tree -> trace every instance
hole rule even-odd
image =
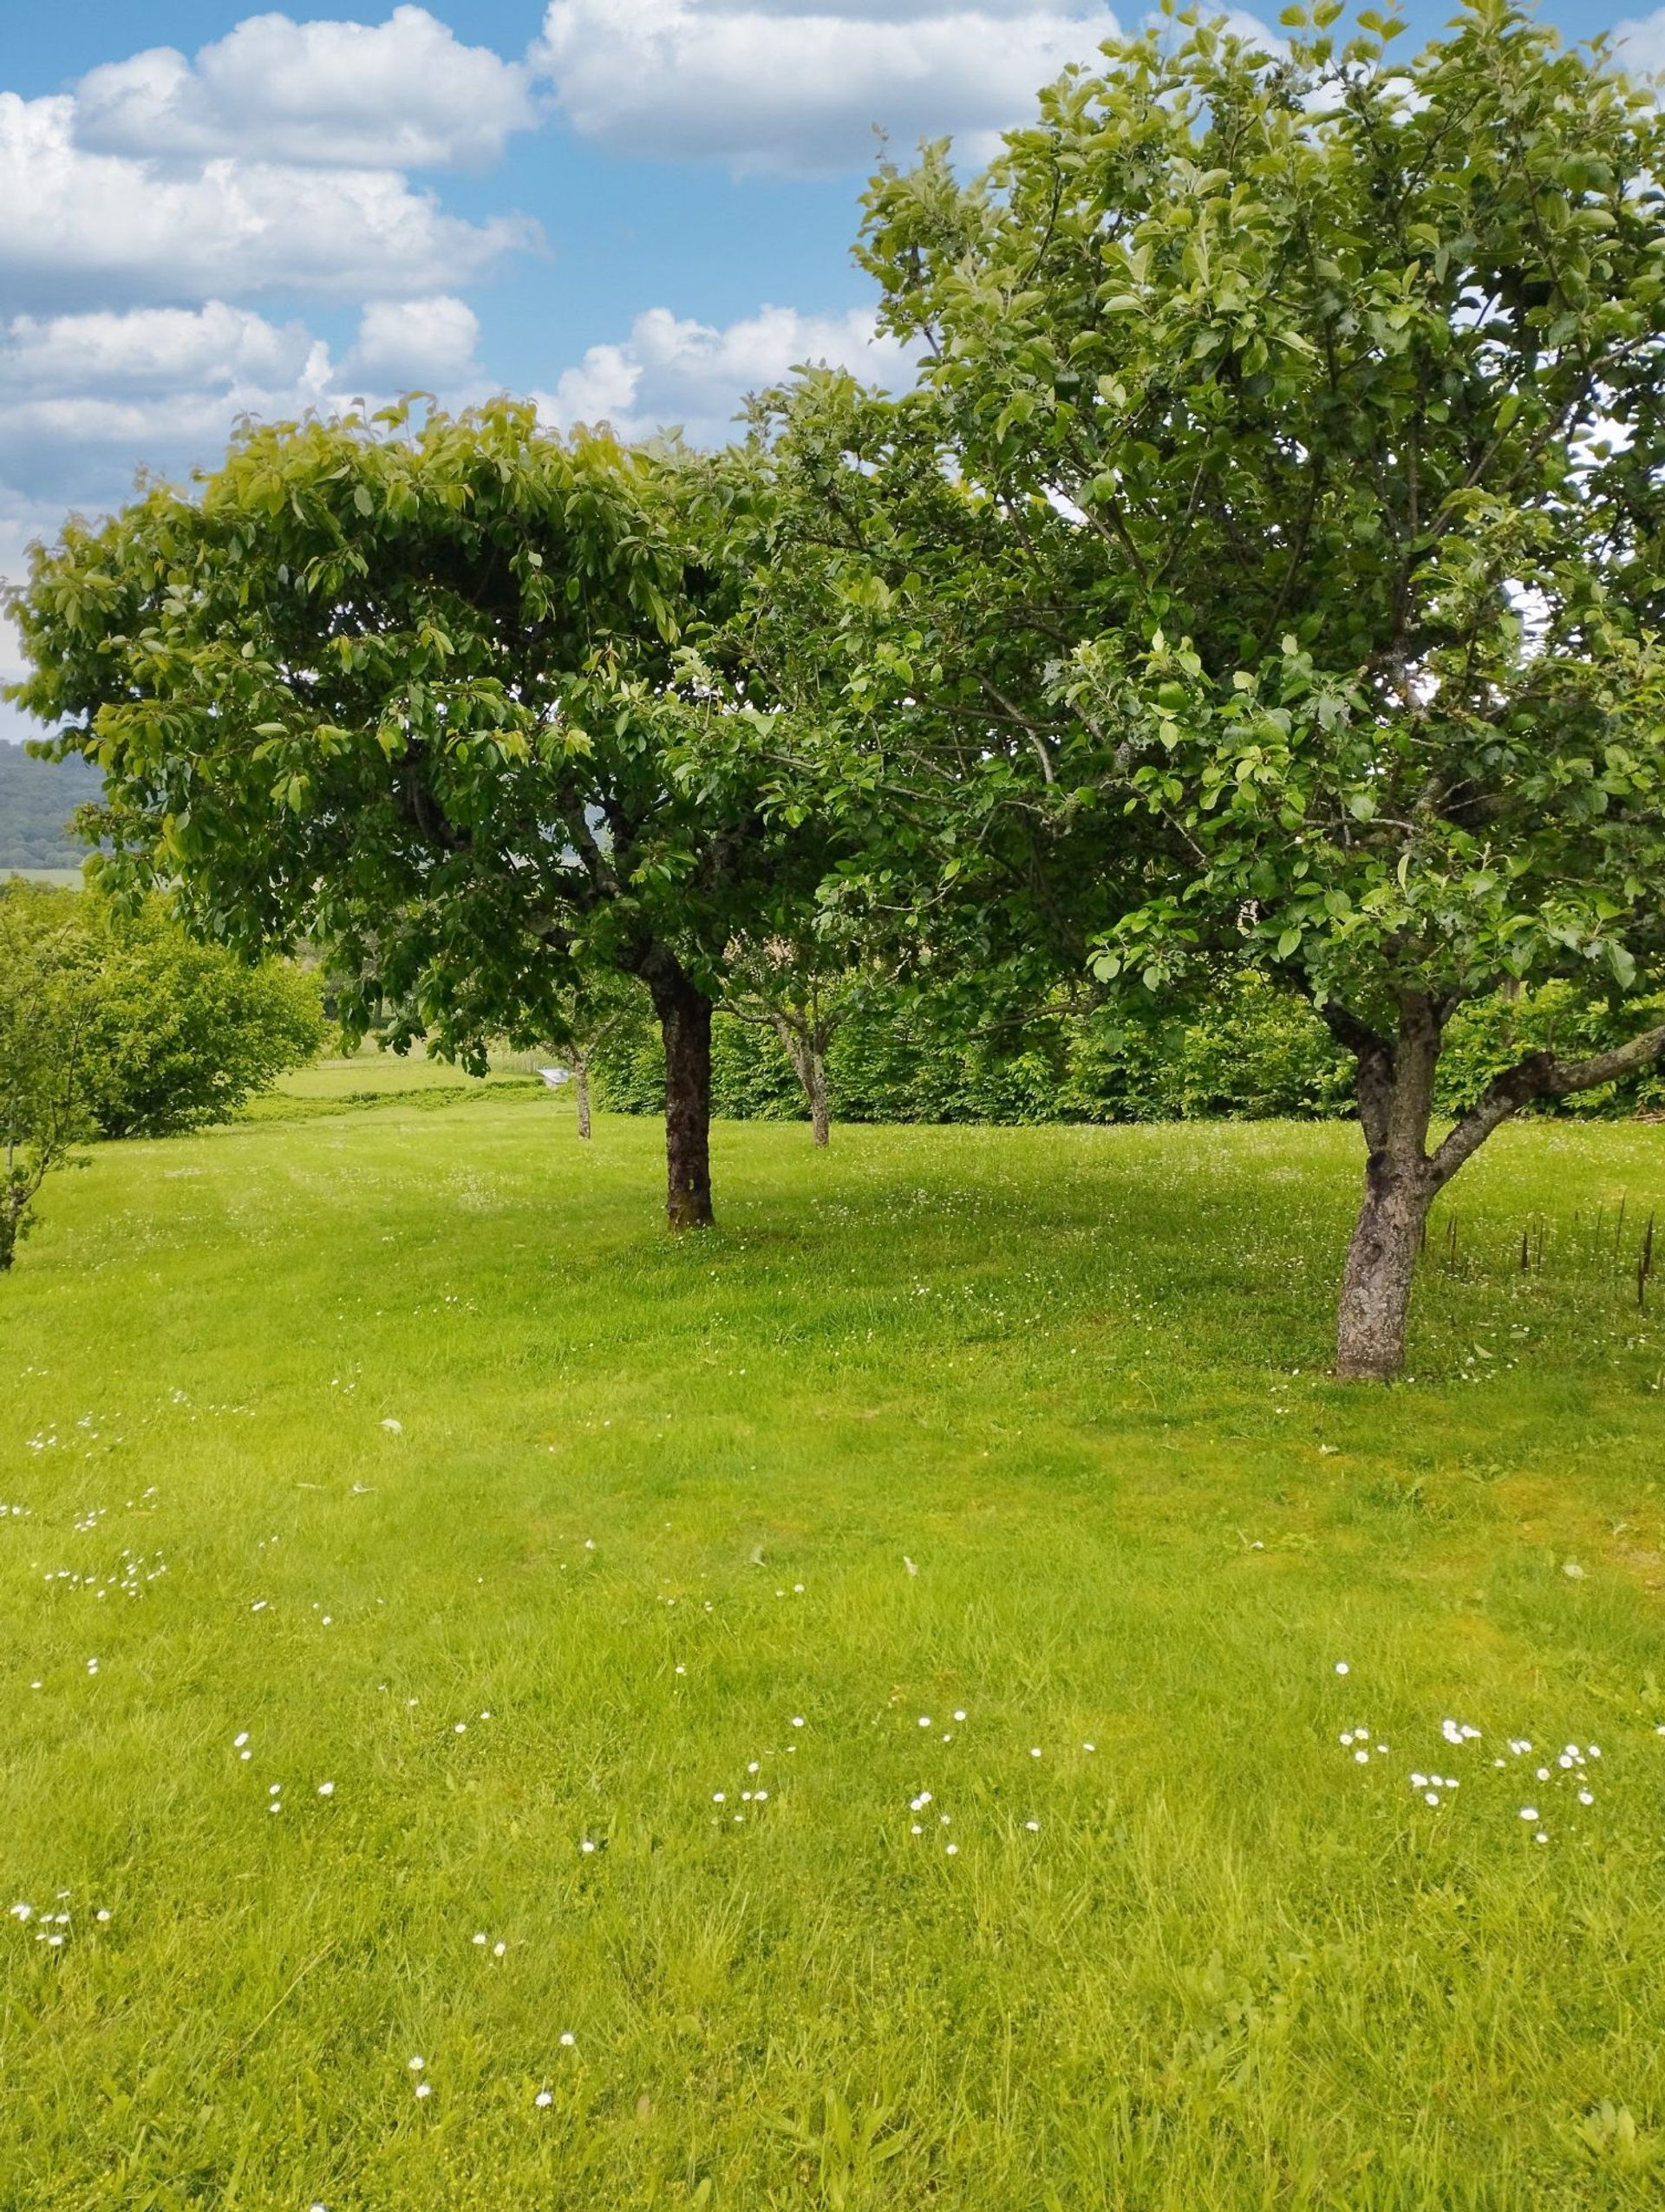
[[[560,1041],[573,985],[595,968],[636,975],[650,993],[666,1043],[668,1218],[677,1228],[709,1222],[709,1024],[726,944],[749,922],[761,884],[773,896],[821,865],[817,839],[779,806],[756,716],[724,660],[721,623],[733,595],[728,514],[744,479],[672,450],[650,455],[582,433],[570,441],[540,431],[532,408],[501,401],[455,418],[405,412],[245,429],[192,497],[154,487],[99,530],[72,523],[56,548],[37,551],[16,613],[35,672],[14,695],[102,770],[110,801],[96,824],[110,847],[97,872],[120,895],[166,878],[193,930],[251,956],[307,939],[333,972],[354,979],[340,1003],[349,1030],[395,1007],[395,1046],[426,1034],[434,1050],[479,1067],[493,1036],[526,1047]]]
[[[849,1019],[860,1009],[880,976],[872,959],[862,960],[836,915],[827,914],[820,933],[807,924],[789,934],[776,930],[730,947],[727,985],[720,1009],[737,1021],[772,1029],[787,1054],[808,1106],[813,1144],[822,1149],[829,1144],[831,1122],[826,1057],[832,1041]]]
[[[1466,1099],[1449,1132],[1433,1141],[1433,1090],[1453,1013],[1503,984],[1598,979],[1639,999],[1665,975],[1665,671],[1656,629],[1665,604],[1665,251],[1660,111],[1596,46],[1571,51],[1509,0],[1479,0],[1414,62],[1388,50],[1400,25],[1379,22],[1338,46],[1330,0],[1290,14],[1288,54],[1195,21],[1107,46],[1102,69],[1067,72],[985,177],[961,184],[941,147],[873,183],[864,243],[893,329],[924,349],[924,388],[853,467],[823,468],[838,591],[823,629],[864,666],[863,713],[922,727],[921,762],[964,698],[949,644],[983,616],[1003,633],[979,649],[984,728],[1013,736],[970,773],[962,741],[938,791],[962,833],[989,802],[1037,826],[1025,846],[1054,902],[1088,916],[1105,889],[1090,856],[1107,854],[1115,914],[1093,928],[1099,975],[1162,990],[1224,956],[1309,998],[1354,1059],[1368,1170],[1340,1299],[1337,1372],[1384,1380],[1400,1372],[1414,1259],[1429,1204],[1492,1132],[1526,1105],[1613,1081],[1665,1053],[1659,1026],[1582,1060],[1531,1051]],[[909,502],[956,515],[947,566],[923,561]],[[903,521],[845,527],[883,504],[888,464]]]
[[[85,1087],[88,949],[73,898],[15,880],[0,885],[0,1273],[11,1269],[18,1245],[34,1224],[36,1201],[48,1175],[69,1163],[79,1143],[93,1132],[93,1118]]]
[[[592,1140],[591,1080],[596,1056],[614,1033],[637,1015],[640,994],[632,980],[612,971],[598,970],[571,990],[568,1008],[560,1027],[560,1048],[571,1062],[574,1082],[578,1138],[586,1144]]]
[[[88,1103],[101,1136],[166,1136],[225,1119],[284,1071],[311,1059],[324,1041],[325,1027],[317,978],[291,964],[271,959],[249,966],[225,947],[193,942],[160,897],[147,898],[134,914],[115,912],[105,900],[84,894],[80,899],[88,940],[83,1077]]]

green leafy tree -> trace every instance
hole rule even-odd
[[[191,496],[157,487],[96,531],[72,525],[57,547],[38,552],[16,613],[35,673],[15,695],[102,770],[111,801],[96,825],[111,846],[98,871],[118,892],[166,878],[193,930],[251,956],[305,940],[349,987],[338,1004],[349,1031],[395,1008],[395,1045],[426,1034],[434,1050],[479,1067],[493,1037],[526,1047],[561,1041],[575,984],[592,968],[633,975],[650,993],[665,1044],[669,1219],[677,1227],[709,1222],[709,1023],[726,945],[750,919],[756,896],[820,865],[779,800],[754,715],[723,659],[722,627],[732,595],[730,511],[745,482],[682,454],[633,453],[599,435],[566,440],[540,431],[532,408],[502,401],[460,417],[384,415],[247,429]]]
[[[36,1222],[35,1204],[47,1177],[75,1158],[76,1145],[94,1132],[94,1119],[86,1086],[89,948],[75,898],[15,880],[0,885],[0,1273],[12,1269],[18,1245]]]
[[[1341,1293],[1337,1371],[1383,1379],[1400,1372],[1415,1254],[1433,1197],[1511,1114],[1627,1076],[1665,1051],[1656,1022],[1581,1059],[1534,1048],[1467,1097],[1443,1136],[1432,1127],[1444,1041],[1457,1009],[1507,983],[1600,982],[1639,1002],[1665,976],[1665,671],[1656,633],[1665,577],[1665,256],[1660,109],[1599,48],[1570,50],[1509,0],[1480,0],[1414,61],[1389,49],[1401,27],[1373,17],[1344,45],[1331,37],[1337,7],[1290,11],[1287,54],[1193,20],[1107,48],[1103,67],[1067,73],[986,176],[962,184],[939,147],[871,190],[864,258],[885,286],[890,323],[924,351],[924,385],[854,470],[822,428],[829,684],[896,748],[914,719],[922,768],[967,701],[952,644],[967,639],[984,731],[1011,734],[984,772],[956,744],[937,802],[964,838],[1000,810],[1036,827],[1023,846],[1050,902],[1088,920],[1100,975],[1166,989],[1208,960],[1237,959],[1309,998],[1354,1059],[1368,1172]],[[949,522],[938,563],[909,518],[934,503]],[[807,453],[830,407],[826,389],[808,395]]]
[[[314,1057],[327,1034],[317,976],[285,962],[268,960],[250,966],[225,947],[193,941],[160,898],[149,897],[132,914],[121,913],[101,898],[82,898],[88,943],[84,1066],[85,1092],[100,1134],[107,1137],[165,1136],[224,1119],[284,1071]]]
[[[584,1144],[592,1142],[592,1089],[597,1059],[611,1039],[623,1030],[638,1026],[645,1011],[644,995],[630,977],[604,969],[591,972],[572,986],[554,1048],[568,1065],[575,1093],[577,1136]]]

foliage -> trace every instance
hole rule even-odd
[[[1662,1025],[1583,1061],[1530,1051],[1473,1097],[1436,1152],[1427,1149],[1446,1026],[1463,1003],[1553,980],[1644,998],[1665,983],[1665,658],[1655,629],[1665,601],[1665,127],[1653,94],[1505,0],[1478,0],[1414,61],[1390,50],[1402,26],[1374,17],[1343,45],[1330,2],[1289,13],[1289,54],[1192,16],[1108,46],[1102,68],[1067,72],[983,177],[961,183],[940,146],[872,186],[863,260],[885,288],[890,327],[924,351],[922,392],[887,409],[823,378],[783,409],[786,504],[785,603],[813,642],[777,654],[809,712],[841,711],[928,819],[935,791],[939,889],[960,869],[992,911],[1041,916],[1046,946],[1087,937],[1098,975],[1166,991],[1235,960],[1309,999],[1355,1058],[1370,1176],[1343,1286],[1338,1360],[1345,1373],[1396,1374],[1414,1255],[1432,1199],[1498,1124],[1533,1101],[1601,1085],[1665,1053]]]
[[[1034,1008],[1022,1032],[986,1034],[942,996],[893,986],[871,989],[827,1049],[829,1090],[833,1117],[845,1122],[1034,1124],[1333,1117],[1352,1111],[1351,1060],[1309,1005],[1251,973],[1226,971],[1209,991],[1177,1008],[1131,992],[1089,1011],[1071,1011],[1067,1002]],[[1451,1021],[1435,1107],[1452,1118],[1489,1082],[1531,1049],[1596,1054],[1629,1034],[1636,1015],[1665,1018],[1665,1004],[1585,996],[1564,982],[1527,994],[1498,994],[1461,1008]],[[778,1040],[760,1028],[720,1020],[713,1039],[713,1106],[718,1115],[741,1119],[802,1119],[806,1111],[800,1085]],[[663,1053],[643,1005],[594,1054],[606,1105],[616,1113],[656,1113],[663,1104]],[[1657,1069],[1569,1099],[1542,1101],[1535,1111],[1620,1118],[1665,1104],[1665,1079]]]
[[[925,378],[968,491],[1024,512],[1039,579],[1068,593],[1068,646],[1027,671],[1024,696],[1052,701],[1053,780],[1076,805],[1146,816],[1165,845],[1168,873],[1107,932],[1103,969],[1130,964],[1161,982],[1205,946],[1235,952],[1365,1019],[1391,1022],[1401,989],[1459,1001],[1512,978],[1605,975],[1623,990],[1665,949],[1665,921],[1651,892],[1664,851],[1655,506],[1665,264],[1655,100],[1501,0],[1483,0],[1413,63],[1365,35],[1342,46],[1300,19],[1285,62],[1220,23],[1112,44],[1103,70],[1068,74],[984,179],[957,186],[938,149],[871,192],[866,262],[885,286],[894,327],[933,348]]]
[[[0,740],[0,873],[15,869],[52,869],[77,867],[85,857],[87,845],[71,827],[71,817],[80,806],[98,798],[101,787],[97,774],[81,761],[49,761],[34,758],[23,747]]]
[[[193,941],[162,900],[153,897],[126,916],[100,900],[85,901],[91,935],[85,1072],[86,1097],[101,1135],[160,1137],[225,1119],[282,1073],[309,1060],[323,1043],[326,1029],[317,976],[286,962],[269,959],[250,967],[225,948]]]
[[[801,1129],[723,1132],[731,1224],[693,1249],[652,1234],[653,1129],[608,1119],[586,1153],[565,1099],[496,1093],[425,1062],[366,1057],[284,1080],[295,1093],[423,1078],[409,1102],[94,1153],[0,1303],[0,1622],[11,1694],[0,1804],[7,1858],[0,1915],[1,2202],[40,2212],[181,2205],[488,2212],[519,2207],[821,2209],[844,2121],[891,2108],[867,2212],[1096,2207],[1591,2212],[1649,2198],[1610,2104],[1652,2147],[1665,2109],[1665,1928],[1645,1908],[1659,1857],[1659,1311],[1635,1307],[1635,1240],[1665,1189],[1658,1131],[1543,1124],[1504,1132],[1463,1192],[1455,1259],[1431,1237],[1414,1342],[1418,1388],[1386,1400],[1329,1382],[1317,1308],[1346,1228],[1352,1132],[1331,1127],[840,1132],[812,1173]],[[1623,1259],[1575,1243],[1573,1213],[1630,1197]],[[1602,1747],[1583,1776],[1508,1757],[1511,1739]],[[1542,1270],[1518,1265],[1524,1216],[1549,1229]],[[1419,1769],[1462,1778],[1437,1809],[1408,1783]],[[1368,1721],[1370,1759],[1336,1741]],[[1453,1747],[1442,1716],[1485,1732]]]
[[[38,551],[16,616],[35,673],[15,695],[102,770],[111,797],[98,878],[118,897],[166,878],[195,930],[248,953],[309,943],[335,978],[348,1031],[362,1034],[391,1008],[395,1037],[482,1067],[493,1039],[554,1043],[592,967],[637,975],[651,991],[675,1073],[667,1098],[668,1216],[673,1228],[709,1223],[708,1036],[727,946],[827,871],[832,829],[799,802],[723,636],[736,584],[734,516],[749,499],[749,467],[540,430],[533,407],[500,401],[456,417],[408,411],[245,429],[193,498],[158,486],[95,532],[72,522],[57,548]]]
[[[478,1060],[493,1034],[543,1042],[557,1036],[575,962],[640,969],[658,946],[710,982],[758,877],[778,885],[788,853],[767,837],[757,727],[695,652],[722,608],[722,490],[711,464],[628,452],[600,435],[566,441],[539,430],[532,408],[499,401],[455,419],[436,413],[247,428],[193,498],[159,487],[96,531],[71,525],[59,547],[38,554],[17,615],[36,671],[16,695],[102,770],[112,797],[101,879],[122,896],[158,872],[178,877],[182,910],[197,929],[250,950],[312,942],[333,975],[357,979],[341,1011],[361,1031],[392,1006],[404,1037],[428,1033],[439,1050]]]
[[[69,1163],[76,1144],[93,1131],[86,1082],[88,951],[72,898],[16,880],[0,885],[0,1274],[12,1269],[17,1246],[35,1223],[35,1202],[48,1175]]]
[[[324,1024],[316,978],[273,961],[248,969],[228,950],[193,943],[161,899],[152,897],[125,915],[95,895],[36,886],[16,879],[0,886],[0,1139],[5,1173],[0,1187],[0,1269],[9,1268],[34,1217],[34,1203],[46,1175],[71,1158],[82,1139],[167,1135],[224,1119],[278,1075],[311,1057],[323,1040]]]

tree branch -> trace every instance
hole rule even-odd
[[[1496,1079],[1436,1150],[1430,1165],[1436,1188],[1442,1187],[1498,1126],[1538,1097],[1562,1097],[1590,1089],[1634,1073],[1665,1056],[1665,1024],[1636,1035],[1624,1045],[1581,1061],[1563,1063],[1549,1053],[1532,1054]]]
[[[1373,1154],[1381,1151],[1388,1140],[1394,1090],[1395,1057],[1393,1043],[1342,1006],[1329,1002],[1318,1008],[1321,1017],[1342,1047],[1355,1055],[1357,1064],[1355,1086],[1361,1124],[1368,1146]]]

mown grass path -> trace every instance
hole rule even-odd
[[[99,1152],[49,1193],[45,1223],[0,1293],[0,2206],[481,2212],[604,2208],[1552,2207],[1658,2202],[1665,2180],[1665,1319],[1636,1307],[1634,1232],[1665,1195],[1665,1129],[1539,1126],[1504,1133],[1434,1226],[1406,1388],[1342,1390],[1322,1374],[1358,1160],[1351,1132],[1281,1126],[1019,1132],[843,1129],[820,1159],[797,1127],[728,1126],[716,1138],[720,1230],[674,1243],[655,1225],[661,1175],[652,1126],[605,1119],[586,1156],[564,1106],[507,1089],[450,1104],[408,1099]]]

